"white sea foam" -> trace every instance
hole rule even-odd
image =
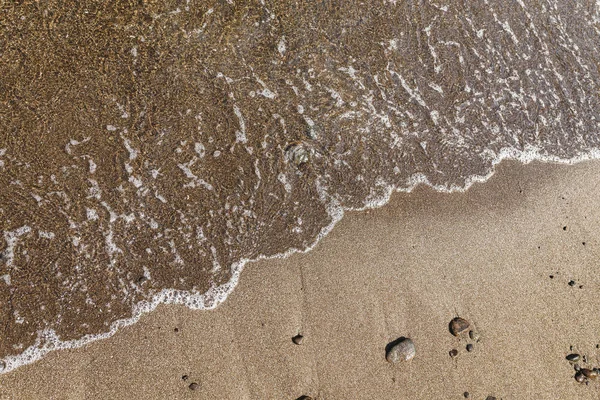
[[[544,154],[539,148],[531,146],[522,151],[511,148],[503,148],[492,161],[490,171],[485,175],[474,175],[467,179],[465,186],[444,186],[432,185],[424,175],[414,174],[405,186],[397,187],[390,185],[380,187],[379,196],[370,197],[363,207],[355,208],[343,208],[336,199],[330,197],[325,187],[317,179],[317,187],[320,198],[327,204],[327,211],[331,220],[320,232],[312,243],[304,249],[290,248],[281,253],[271,256],[260,255],[254,259],[242,259],[230,266],[232,276],[229,281],[221,285],[213,287],[205,293],[165,289],[153,296],[152,301],[142,301],[133,308],[132,317],[115,321],[108,332],[95,335],[87,335],[77,340],[62,341],[53,330],[39,331],[35,344],[24,350],[20,355],[6,357],[0,364],[2,374],[38,360],[51,351],[81,347],[94,341],[109,338],[115,334],[120,328],[134,324],[145,314],[153,311],[159,304],[172,304],[183,305],[195,310],[212,310],[222,303],[234,289],[245,266],[249,262],[275,258],[285,258],[296,253],[305,253],[313,249],[322,238],[326,236],[343,217],[345,210],[357,211],[381,207],[389,201],[393,192],[410,192],[417,186],[423,184],[441,192],[464,192],[476,182],[485,182],[494,174],[496,165],[505,160],[517,160],[525,164],[535,161],[569,164],[600,159],[600,149],[590,149],[574,157],[567,159]],[[10,278],[3,278],[9,284]],[[23,229],[21,233],[27,233]]]

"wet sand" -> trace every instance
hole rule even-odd
[[[248,264],[239,285],[226,302],[214,311],[194,311],[178,306],[164,306],[110,338],[79,349],[55,352],[37,362],[0,377],[0,399],[295,399],[304,394],[320,399],[461,399],[466,391],[475,400],[491,395],[504,399],[597,398],[600,382],[580,384],[573,379],[574,371],[564,357],[572,351],[587,355],[588,367],[600,367],[600,338],[598,257],[600,248],[600,162],[587,162],[571,166],[533,163],[525,166],[513,162],[500,165],[496,174],[486,183],[475,185],[465,193],[443,194],[422,187],[409,194],[395,194],[389,205],[373,211],[349,213],[311,253]],[[385,344],[401,336],[411,337],[417,347],[417,356],[407,363],[392,365],[385,361]],[[454,338],[448,331],[448,321],[458,315],[470,321],[482,337],[471,353],[464,350],[469,340]],[[306,337],[301,345],[295,345],[290,338],[299,333]],[[194,392],[187,387],[195,381],[200,386]],[[448,355],[453,348],[460,354],[454,359]]]

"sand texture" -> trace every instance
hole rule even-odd
[[[600,246],[600,161],[569,165],[503,163],[489,182],[475,185],[465,193],[442,194],[420,187],[410,194],[395,194],[389,205],[373,211],[349,213],[311,253],[248,264],[238,287],[224,304],[213,311],[194,311],[178,306],[163,306],[110,338],[79,349],[55,352],[41,360],[0,377],[0,399],[295,399],[304,394],[320,399],[461,399],[466,390],[472,399],[484,399],[491,394],[499,399],[598,399],[600,382],[576,383],[572,366],[564,358],[572,351],[587,356],[587,367],[600,367],[600,338],[598,257]],[[413,360],[392,366],[385,359],[385,344],[401,336],[411,337],[418,351]],[[449,320],[458,315],[469,320],[482,337],[471,352],[466,352],[467,338],[454,338],[448,331]],[[290,339],[299,333],[305,338],[299,346]],[[192,381],[200,384],[196,391],[187,388]],[[451,349],[458,349],[458,357],[448,356]]]

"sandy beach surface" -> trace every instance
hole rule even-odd
[[[467,391],[471,399],[596,399],[600,396],[600,382],[576,383],[574,367],[564,358],[571,352],[586,356],[580,367],[600,367],[600,298],[597,293],[600,287],[600,162],[587,162],[569,166],[504,162],[488,182],[475,185],[465,193],[443,194],[424,188],[394,195],[389,204],[377,210],[349,213],[311,253],[248,264],[239,285],[226,302],[214,311],[194,311],[178,306],[164,306],[110,338],[79,349],[55,352],[37,362],[0,377],[0,399],[296,399],[305,394],[317,399],[463,399]],[[413,360],[393,365],[385,361],[385,344],[402,336],[411,337],[418,350]],[[464,336],[457,338],[449,334],[448,323],[458,315],[468,320],[481,339],[477,342]],[[294,344],[290,338],[298,334],[305,336],[301,345]],[[453,358],[448,353],[455,348],[459,354]],[[474,344],[471,353],[465,349],[468,343]]]

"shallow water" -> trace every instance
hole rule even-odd
[[[58,348],[78,346],[109,335],[164,301],[202,309],[216,307],[234,287],[245,262],[307,250],[341,218],[344,210],[383,205],[394,190],[408,190],[422,182],[444,191],[461,190],[490,176],[496,163],[505,158],[570,162],[599,157],[600,132],[600,3],[589,1],[486,1],[280,2],[227,0],[219,1],[124,2],[22,2],[4,9],[0,15],[0,225],[2,232],[0,270],[0,357],[4,373]]]

